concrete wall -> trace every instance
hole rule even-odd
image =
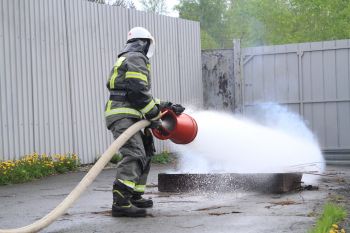
[[[234,70],[233,63],[234,65],[233,53],[233,49],[227,49],[223,50],[208,50],[202,51],[202,67],[203,89],[203,94],[204,108],[209,109],[223,110],[233,112],[234,108]]]

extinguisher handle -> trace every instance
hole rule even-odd
[[[160,112],[159,113],[157,116],[149,120],[149,121],[153,122],[151,121],[156,121],[161,119],[168,111],[167,109],[166,111]]]

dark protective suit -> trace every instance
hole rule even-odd
[[[160,106],[160,101],[154,100],[150,92],[151,84],[149,59],[144,54],[143,44],[138,40],[133,42],[128,42],[124,49],[118,56],[118,58],[110,74],[107,86],[110,92],[110,98],[106,104],[105,113],[106,124],[108,129],[112,131],[114,139],[115,139],[134,123],[145,117],[149,119],[158,115]],[[150,160],[153,153],[152,142],[150,142],[151,135],[146,137],[141,130],[133,136],[120,150],[123,159],[118,163],[116,179],[114,183],[120,186],[125,186],[129,191],[143,193],[150,168]]]

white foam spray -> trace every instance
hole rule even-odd
[[[266,104],[257,108],[245,119],[230,114],[211,111],[200,111],[189,113],[197,122],[199,130],[196,139],[191,143],[187,145],[173,145],[175,151],[179,152],[180,156],[180,161],[179,172],[184,173],[221,173],[225,172],[236,173],[258,173],[291,172],[322,173],[324,169],[324,160],[317,141],[310,130],[306,126],[302,119],[295,114],[280,106],[272,104]],[[314,177],[304,175],[303,182],[315,183]]]

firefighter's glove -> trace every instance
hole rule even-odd
[[[159,106],[160,110],[162,111],[166,109],[171,109],[171,106],[174,105],[170,102],[166,101],[162,101]]]
[[[151,123],[147,128],[154,129],[160,129],[162,126],[162,122],[159,120],[152,120]]]
[[[147,120],[150,120],[157,117],[158,115],[159,117],[160,112],[158,107],[155,105],[150,111],[145,114],[144,115]]]
[[[170,108],[176,115],[180,115],[183,111],[184,112],[185,109],[182,105],[178,104],[172,104]]]

